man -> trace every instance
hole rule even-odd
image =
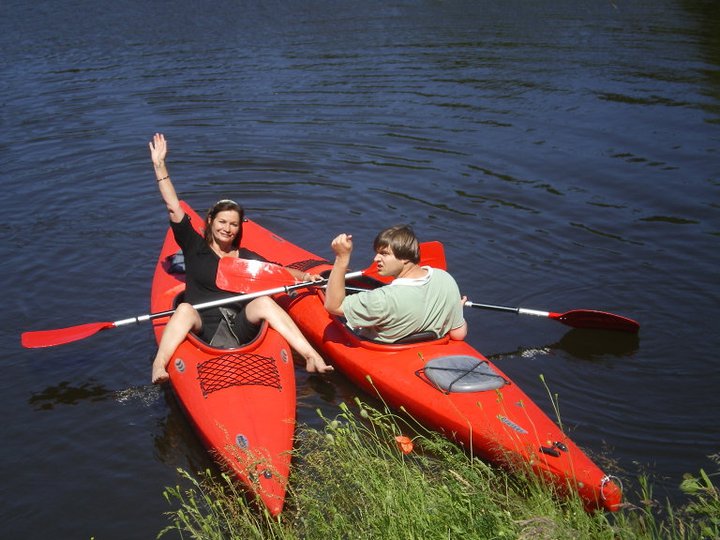
[[[451,339],[463,340],[467,333],[467,325],[463,317],[463,305],[465,298],[461,298],[457,284],[450,274],[442,270],[419,265],[419,243],[412,229],[406,225],[399,225],[381,231],[374,240],[375,260],[380,275],[394,277],[393,281],[387,286],[346,296],[345,289],[345,275],[349,267],[353,247],[351,235],[340,234],[330,244],[336,256],[327,286],[325,308],[334,315],[344,316],[350,326],[361,329],[360,333],[365,337],[379,341],[391,343],[415,333],[433,331],[439,337],[449,334]]]

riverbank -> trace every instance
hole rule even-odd
[[[171,523],[159,536],[176,531],[184,537],[203,539],[251,538],[284,540],[341,538],[396,539],[400,538],[555,539],[692,539],[717,538],[720,533],[720,493],[704,470],[697,476],[687,475],[682,487],[689,501],[680,508],[653,499],[652,487],[646,478],[639,479],[640,493],[627,493],[624,506],[618,513],[586,513],[579,497],[558,497],[548,485],[539,482],[534,475],[501,471],[465,454],[459,447],[419,426],[409,426],[402,418],[357,401],[357,410],[343,404],[338,418],[326,419],[324,430],[303,426],[298,431],[298,446],[286,510],[277,520],[249,505],[229,477],[206,472],[197,477],[181,470],[183,485],[166,489],[165,496],[172,508],[167,515]]]

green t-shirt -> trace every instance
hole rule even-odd
[[[416,279],[400,278],[395,280],[389,285],[370,291],[349,295],[343,300],[342,307],[345,318],[350,326],[361,329],[361,333],[364,337],[390,343],[417,332],[433,331],[439,336],[443,336],[452,330],[461,326],[464,322],[459,289],[453,277],[443,270],[424,267],[429,273],[423,278]]]

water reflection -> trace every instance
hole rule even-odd
[[[338,404],[338,388],[328,377],[320,375],[314,374],[309,376],[306,382],[306,387],[302,390],[305,395],[310,394],[316,396],[328,404]]]
[[[60,405],[77,405],[83,402],[97,402],[109,400],[125,403],[131,400],[140,400],[147,404],[156,401],[159,395],[159,389],[150,385],[141,385],[118,390],[111,389],[91,378],[84,382],[74,383],[63,381],[56,385],[49,386],[39,392],[33,394],[27,402],[36,410],[51,410]]]
[[[592,329],[571,329],[562,336],[559,341],[548,345],[535,347],[521,347],[514,351],[494,354],[487,357],[493,362],[513,357],[532,358],[536,356],[545,356],[554,351],[562,351],[567,353],[570,357],[581,360],[596,362],[612,357],[616,358],[632,356],[638,352],[640,340],[638,334]]]
[[[168,410],[167,414],[160,418],[153,438],[156,456],[163,464],[176,468],[182,468],[191,472],[210,470],[215,472],[219,471],[219,467],[204,446],[190,424],[174,394],[168,384],[161,387],[156,386],[158,393],[162,392],[164,403]]]

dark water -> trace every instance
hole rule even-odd
[[[149,326],[116,329],[74,344],[43,350],[22,350],[19,332],[147,314],[152,271],[166,225],[146,146],[154,131],[164,131],[171,147],[170,170],[183,197],[200,210],[223,196],[241,200],[253,218],[289,239],[328,257],[331,237],[343,230],[355,234],[357,267],[370,264],[370,240],[380,226],[410,221],[424,240],[441,240],[461,289],[474,301],[557,311],[588,307],[628,315],[643,325],[639,337],[574,330],[553,321],[473,310],[467,313],[473,345],[490,356],[548,412],[552,411],[540,374],[559,398],[561,415],[574,440],[625,481],[630,501],[637,500],[633,483],[641,472],[652,475],[656,495],[683,502],[677,487],[685,472],[716,468],[708,456],[720,451],[718,369],[720,277],[720,17],[715,1],[570,2],[341,2],[25,2],[6,0],[0,5],[0,170],[2,180],[0,270],[3,277],[2,349],[0,522],[6,538],[151,538],[165,525],[163,488],[177,482],[175,467],[202,468],[211,463],[169,394],[147,385],[154,345]],[[298,372],[299,418],[317,426],[316,407],[330,413],[356,393],[340,375],[321,380]]]

